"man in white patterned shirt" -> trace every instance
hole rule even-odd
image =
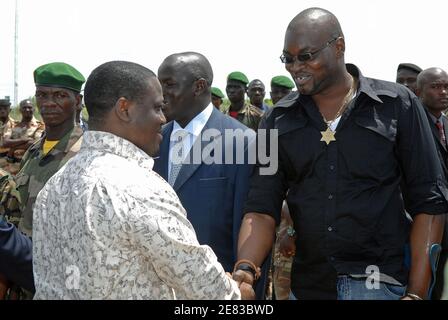
[[[89,115],[89,131],[84,132],[84,139],[79,153],[52,177],[38,196],[34,212],[33,263],[37,299],[240,299],[239,285],[227,276],[212,250],[207,246],[199,245],[195,233],[177,196],[168,183],[152,170],[154,161],[150,156],[157,153],[162,137],[160,133],[165,120],[162,112],[163,100],[160,84],[152,71],[132,62],[115,61],[104,64],[95,69],[89,77],[85,87],[85,100]],[[243,297],[252,297],[253,290],[248,286],[241,286]]]

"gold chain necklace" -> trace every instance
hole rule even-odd
[[[343,102],[341,106],[332,120],[327,120],[323,114],[322,115],[323,118],[327,126],[327,127],[326,131],[321,131],[321,133],[322,137],[320,141],[324,141],[327,145],[331,143],[332,141],[336,141],[335,135],[336,131],[332,131],[331,129],[331,125],[338,119],[345,110],[351,100],[356,89],[354,78],[350,75],[351,79],[351,85],[350,89],[344,98]]]

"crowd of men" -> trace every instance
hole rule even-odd
[[[281,60],[292,77],[274,76],[270,83],[272,106],[265,104],[266,85],[236,70],[227,76],[226,92],[229,103],[224,105],[225,94],[213,84],[213,69],[205,55],[192,51],[168,55],[155,73],[140,64],[124,61],[110,61],[99,66],[86,78],[72,65],[60,62],[44,64],[34,71],[35,102],[44,123],[35,120],[33,101],[25,100],[20,103],[21,121],[10,119],[10,101],[0,100],[1,141],[0,216],[0,299],[259,299],[418,300],[443,298],[448,241],[445,216],[448,211],[448,120],[444,113],[448,106],[448,74],[440,68],[422,69],[411,63],[399,64],[395,83],[365,77],[357,66],[345,63],[345,39],[337,18],[324,8],[309,8],[299,13],[287,26]],[[84,101],[89,117],[87,126],[80,123],[79,114]],[[267,155],[277,163],[276,171],[266,175]]]

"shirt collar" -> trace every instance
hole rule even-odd
[[[182,128],[175,120],[173,123],[173,129],[171,135],[172,136],[178,131],[182,130],[187,132],[191,135],[195,137],[198,137],[202,131],[210,117],[213,111],[213,105],[209,104],[206,108],[189,122],[185,128]]]
[[[443,124],[442,117],[443,119],[443,114],[441,114],[439,118],[436,118],[433,114],[428,111],[428,113],[430,116],[433,122],[436,123],[438,121]]]
[[[396,92],[382,88],[383,89],[376,88],[371,85],[373,83],[369,79],[365,78],[358,67],[353,64],[346,64],[347,71],[354,77],[359,79],[358,80],[359,85],[358,90],[359,93],[364,93],[372,99],[377,101],[383,103],[379,96],[382,95],[388,96],[393,98],[398,96],[397,92]]]
[[[117,155],[121,157],[134,160],[138,162],[139,166],[149,170],[152,170],[154,164],[154,160],[142,150],[132,143],[125,139],[108,132],[90,130],[85,132],[84,131],[81,150],[96,150],[103,153],[109,153]]]
[[[359,86],[358,91],[359,94],[363,93],[372,99],[380,103],[384,103],[379,96],[383,95],[391,97],[396,97],[398,96],[397,92],[383,88],[376,88],[373,84],[371,79],[365,78],[361,72],[358,67],[353,64],[346,64],[347,71],[353,76],[358,79]],[[290,94],[286,97],[279,101],[275,106],[277,108],[291,107],[293,105],[298,101],[303,104],[309,103],[310,96],[302,95],[295,91]]]

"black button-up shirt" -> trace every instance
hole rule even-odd
[[[326,124],[311,97],[294,93],[281,101],[260,123],[260,129],[278,129],[278,169],[275,175],[261,175],[259,170],[262,165],[258,163],[251,180],[251,186],[244,212],[255,212],[272,215],[279,223],[282,201],[286,198],[297,234],[296,253],[292,270],[292,291],[299,298],[336,298],[336,279],[338,274],[365,274],[369,265],[378,266],[381,273],[392,277],[405,285],[408,271],[404,267],[404,247],[409,235],[410,223],[405,214],[405,208],[412,216],[419,213],[440,214],[448,211],[446,199],[447,191],[424,109],[416,96],[402,86],[392,83],[363,77],[355,65],[347,65],[347,69],[359,81],[358,92],[342,116],[336,130],[335,140],[328,145],[321,140]]]

